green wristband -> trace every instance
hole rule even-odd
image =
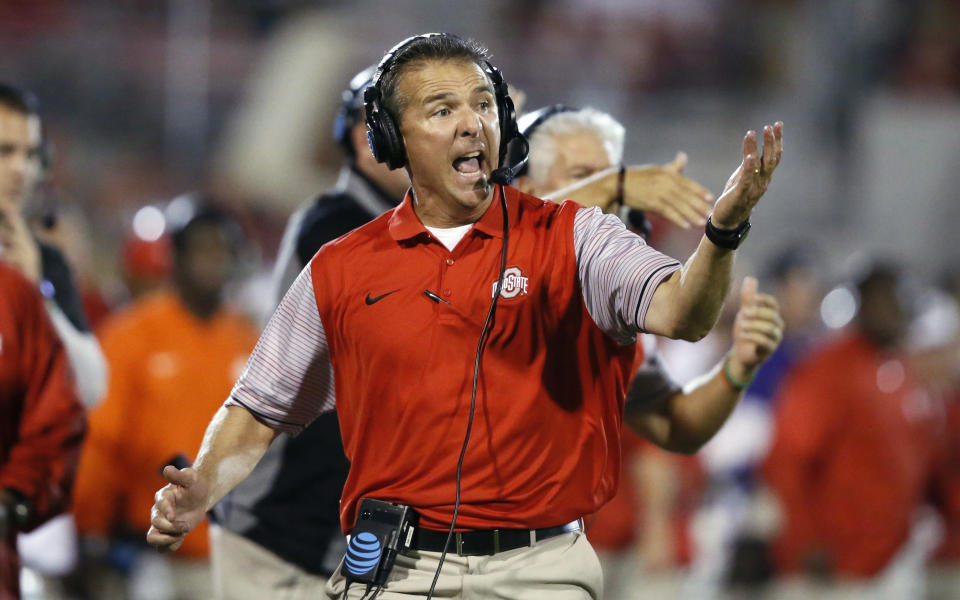
[[[728,354],[727,355],[723,364],[723,374],[728,384],[737,391],[742,391],[748,388],[754,380],[756,376],[756,371],[747,381],[740,381],[733,377],[728,366],[732,355]]]

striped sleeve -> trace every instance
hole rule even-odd
[[[663,279],[680,267],[680,262],[649,247],[641,237],[629,231],[616,216],[602,213],[598,207],[580,209],[576,214],[573,233],[578,272],[585,304],[595,323],[610,336],[622,344],[632,343],[643,328],[644,320],[655,290]]]
[[[282,432],[295,435],[322,413],[335,409],[334,379],[326,335],[319,314],[312,283],[311,268],[303,269],[286,294],[268,323],[242,373],[225,404],[243,406],[268,425]]]

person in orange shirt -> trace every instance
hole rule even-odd
[[[879,263],[871,267],[858,282],[860,307],[852,329],[810,353],[787,379],[778,401],[774,439],[765,467],[765,477],[782,504],[784,523],[773,550],[781,572],[806,574],[812,578],[790,579],[780,588],[781,597],[840,597],[923,598],[924,564],[929,552],[917,516],[930,482],[938,420],[942,418],[930,398],[918,387],[899,347],[907,321],[896,267]]]
[[[103,538],[123,529],[140,539],[149,527],[149,510],[155,490],[162,481],[160,470],[169,463],[190,462],[197,452],[206,425],[230,391],[256,341],[257,331],[246,319],[222,306],[223,291],[233,267],[238,234],[236,224],[216,209],[200,208],[183,226],[175,227],[171,237],[174,256],[171,289],[149,294],[109,320],[102,329],[102,343],[110,364],[109,390],[102,404],[91,415],[90,442],[82,457],[74,507],[78,528],[83,535]],[[166,598],[210,598],[207,534],[192,537],[175,560],[150,553],[139,554],[138,565],[158,574],[169,568],[176,572],[165,580],[176,587]],[[168,422],[171,414],[178,415],[174,427]],[[134,566],[134,585],[141,585]],[[150,561],[165,561],[160,569]]]

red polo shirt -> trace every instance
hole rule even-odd
[[[294,433],[325,409],[336,408],[351,469],[343,491],[341,515],[344,531],[351,529],[359,499],[371,497],[415,506],[427,528],[447,528],[453,516],[456,466],[467,425],[477,344],[499,272],[504,230],[499,192],[484,215],[451,252],[428,233],[415,214],[410,199],[366,225],[324,246],[297,280],[266,329],[228,404],[242,404],[271,426]],[[570,202],[555,205],[507,187],[509,238],[504,285],[482,359],[473,429],[464,461],[459,529],[554,526],[592,513],[612,496],[618,480],[623,402],[635,354],[634,342],[656,285],[680,265],[653,250],[614,218]]]

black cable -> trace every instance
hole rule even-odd
[[[466,433],[459,457],[456,474],[456,489],[454,514],[445,544],[426,600],[431,600],[453,535],[459,511],[461,491],[461,477],[463,461],[472,429],[475,411],[476,400],[480,362],[490,324],[492,320],[503,285],[508,244],[508,216],[504,186],[500,183],[501,206],[503,221],[503,242],[501,252],[500,271],[494,296],[484,322],[478,343],[475,358],[471,402]]]

